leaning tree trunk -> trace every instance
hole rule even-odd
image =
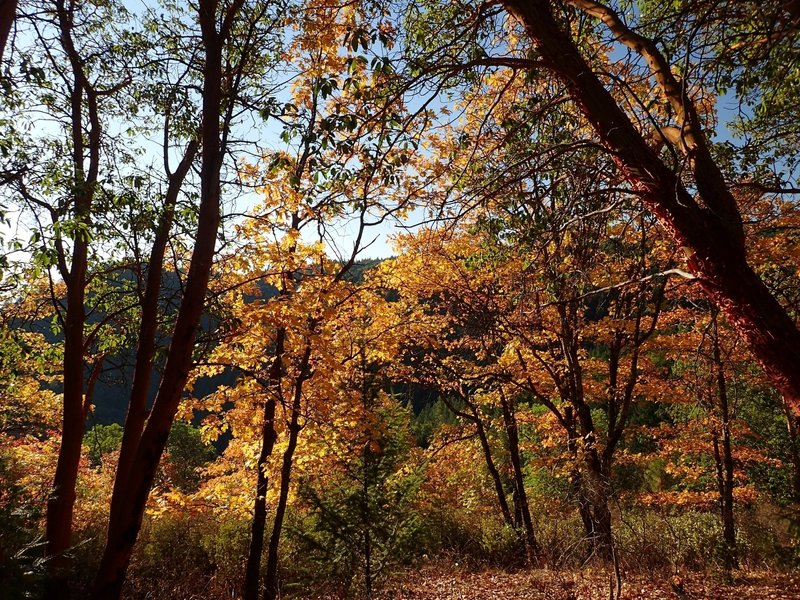
[[[684,85],[676,80],[669,66],[652,41],[642,37],[628,29],[613,10],[589,0],[574,0],[570,3],[603,21],[620,42],[642,55],[673,110],[680,129],[676,143],[687,150],[687,158],[698,192],[697,199],[691,195],[675,171],[666,165],[593,71],[568,33],[555,21],[549,0],[503,0],[504,7],[521,21],[541,56],[541,61],[565,84],[572,99],[593,127],[619,167],[667,232],[686,253],[688,266],[705,292],[746,340],[755,357],[796,414],[800,414],[800,332],[791,318],[747,262],[740,214],[735,200],[709,150],[696,111]],[[675,137],[662,130],[663,137]]]
[[[443,394],[442,399],[450,411],[457,416],[474,423],[486,465],[492,479],[499,505],[505,524],[514,528],[514,519],[506,497],[506,493],[500,473],[492,454],[486,429],[477,408],[463,393],[461,397],[470,409],[470,413],[460,410]]]
[[[156,337],[159,320],[159,298],[162,287],[162,276],[164,259],[179,193],[197,154],[200,143],[196,140],[191,140],[188,145],[176,171],[168,174],[168,186],[147,266],[145,290],[142,301],[138,340],[132,387],[123,432],[114,485],[114,489],[125,484],[132,460],[146,422],[148,412],[147,408],[148,396],[154,366],[153,362],[156,346]]]

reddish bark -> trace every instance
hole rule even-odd
[[[694,119],[692,101],[684,96],[680,100],[688,109],[685,127],[696,146],[689,162],[698,192],[697,199],[691,195],[675,172],[667,166],[650,146],[584,59],[574,41],[556,21],[547,0],[503,0],[504,7],[521,21],[538,50],[544,63],[566,86],[572,99],[591,124],[627,178],[642,195],[644,203],[658,218],[661,225],[686,252],[688,266],[706,293],[747,341],[755,357],[796,414],[800,414],[800,333],[792,320],[748,263],[741,233],[740,213],[719,169],[705,149],[703,135]]]
[[[174,210],[181,187],[198,151],[199,143],[194,140],[189,143],[182,159],[175,173],[168,174],[168,186],[164,201],[164,207],[160,216],[147,267],[145,292],[142,301],[142,310],[132,388],[123,433],[114,488],[124,485],[137,446],[147,419],[147,403],[153,368],[153,358],[155,350],[155,339],[158,327],[159,305],[164,257],[174,214]]]
[[[16,15],[17,0],[0,0],[0,62],[2,60],[4,53]]]
[[[48,560],[47,594],[49,598],[65,598],[69,596],[68,579],[70,562],[65,553],[71,545],[72,520],[85,417],[84,405],[85,297],[87,281],[89,238],[88,234],[77,233],[74,240],[70,264],[68,269],[63,242],[58,235],[56,241],[59,271],[67,287],[67,307],[64,323],[63,394],[63,416],[61,441],[53,484],[47,504],[45,553]],[[82,63],[74,47],[72,39],[72,4],[68,7],[60,0],[56,5],[61,45],[69,60],[73,83],[70,96],[70,122],[72,141],[73,197],[73,213],[75,220],[89,228],[90,214],[99,171],[101,129],[99,119],[96,93],[85,76]],[[84,128],[88,129],[88,138],[84,137]]]
[[[161,382],[151,411],[123,482],[116,486],[112,498],[110,519],[106,544],[92,594],[95,599],[119,599],[133,548],[139,532],[147,500],[192,364],[192,356],[196,334],[205,302],[220,218],[220,172],[224,150],[220,120],[223,96],[222,58],[224,39],[242,2],[235,2],[228,8],[220,32],[216,26],[218,2],[214,0],[200,0],[199,5],[199,18],[205,55],[203,79],[201,192],[196,239],[190,267]]]

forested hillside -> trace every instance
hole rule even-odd
[[[596,2],[592,0],[330,2],[326,0],[249,0],[145,1],[5,0],[0,9],[0,598],[66,599],[491,598],[800,598],[800,218],[798,169],[800,58],[800,5],[793,1]]]

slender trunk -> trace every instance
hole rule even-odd
[[[703,134],[684,86],[676,82],[668,66],[658,64],[657,52],[650,41],[627,34],[619,39],[649,53],[647,59],[670,101],[683,116],[681,135],[693,145],[689,159],[698,193],[697,199],[689,193],[676,172],[664,163],[586,62],[575,43],[555,20],[548,0],[503,0],[505,7],[520,19],[548,68],[566,85],[572,99],[594,128],[626,177],[642,195],[643,202],[688,256],[688,267],[711,300],[721,309],[740,334],[747,340],[752,352],[794,412],[800,415],[800,330],[746,261],[740,213],[718,167],[705,146]],[[613,20],[613,14],[601,17],[608,23]],[[619,23],[613,23],[614,30],[620,30]]]
[[[272,532],[269,543],[266,571],[264,579],[265,600],[275,600],[279,593],[278,568],[279,557],[278,553],[280,540],[288,499],[293,458],[300,430],[302,429],[298,422],[300,410],[299,401],[292,405],[292,414],[289,429],[289,439],[287,447],[284,453],[281,471],[281,480],[278,503],[276,509]]]
[[[370,532],[372,524],[371,512],[369,504],[369,494],[371,479],[371,472],[372,452],[368,441],[365,445],[363,453],[363,461],[364,467],[363,471],[362,492],[362,511],[363,543],[365,574],[365,593],[367,600],[371,600],[372,596],[372,549]],[[362,394],[365,404],[367,403],[367,395],[364,390]]]
[[[84,274],[73,273],[78,276],[71,280],[68,290],[68,302],[64,333],[65,339],[63,369],[63,420],[61,442],[52,488],[47,503],[46,532],[46,551],[48,571],[47,589],[49,598],[66,598],[68,594],[67,582],[70,569],[70,559],[65,555],[71,544],[72,520],[76,494],[76,487],[84,428],[83,393],[84,363]]]
[[[503,394],[501,398],[503,416],[508,442],[508,448],[513,469],[515,496],[524,528],[526,545],[526,556],[529,564],[533,564],[540,551],[533,526],[526,492],[524,484],[524,476],[519,445],[519,433],[516,418],[510,402]]]
[[[74,237],[70,267],[67,271],[63,242],[60,233],[55,234],[59,268],[67,289],[67,308],[64,323],[63,392],[63,414],[61,442],[52,488],[47,502],[45,554],[47,558],[48,576],[46,583],[48,598],[56,599],[69,597],[68,577],[71,564],[66,554],[71,542],[73,512],[76,496],[76,487],[85,420],[84,405],[85,299],[88,267],[89,233],[78,228]],[[73,214],[76,221],[88,228],[91,222],[91,210],[99,169],[101,132],[96,94],[86,78],[81,60],[73,44],[72,35],[74,4],[66,5],[60,0],[56,4],[61,44],[69,60],[73,79],[70,97],[70,116],[73,180]],[[88,121],[88,137],[84,137],[85,121]]]
[[[262,430],[262,444],[257,464],[257,480],[251,528],[251,536],[246,567],[244,593],[243,600],[258,600],[259,594],[260,569],[266,523],[267,511],[266,499],[268,488],[268,477],[266,472],[267,460],[271,456],[277,436],[274,426],[276,402],[271,398],[266,402],[264,414],[264,424]]]
[[[493,457],[485,428],[478,417],[475,421],[476,429],[486,464],[494,485],[499,504],[505,523],[513,528],[514,522],[507,499],[501,476]]]
[[[471,414],[458,409],[443,395],[442,399],[448,407],[454,414],[474,423],[486,464],[488,470],[492,479],[504,521],[510,527],[514,528],[514,521],[506,496],[505,490],[500,473],[495,463],[488,440],[487,432],[475,406],[470,403],[464,395],[460,396],[465,400],[471,411]]]
[[[265,600],[275,600],[279,593],[278,570],[279,557],[278,553],[280,540],[288,499],[293,458],[297,443],[298,437],[302,427],[299,423],[301,408],[303,384],[310,376],[310,363],[312,348],[310,338],[306,345],[299,367],[299,371],[295,381],[290,420],[288,427],[289,435],[288,444],[283,456],[279,497],[269,543],[266,570],[264,580]],[[311,320],[309,329],[313,330],[318,322]]]
[[[363,463],[362,496],[362,515],[363,537],[365,592],[367,600],[372,600],[372,542],[371,538],[372,514],[370,507],[369,494],[372,481],[372,471],[374,455],[371,446],[371,440],[367,438],[363,446],[362,459]],[[366,413],[372,410],[372,396],[369,389],[367,374],[368,370],[364,343],[360,346],[361,394],[363,407]]]
[[[738,566],[735,526],[733,507],[734,469],[731,444],[730,427],[730,407],[726,380],[722,359],[717,322],[717,317],[715,313],[713,324],[713,356],[716,372],[717,392],[721,419],[722,443],[721,454],[718,436],[715,431],[713,440],[720,498],[720,506],[723,529],[724,551],[724,566],[727,573]]]
[[[168,187],[147,266],[145,291],[142,300],[142,310],[132,388],[122,438],[114,487],[124,486],[127,479],[127,475],[147,419],[147,404],[153,369],[153,361],[159,313],[159,297],[161,290],[163,263],[179,192],[197,153],[200,144],[193,139],[188,145],[176,172],[168,175]]]
[[[216,0],[200,0],[199,15],[205,53],[203,93],[201,191],[197,235],[184,293],[173,333],[162,380],[148,420],[125,478],[127,484],[116,487],[112,499],[107,541],[91,595],[94,600],[119,600],[132,551],[139,532],[149,494],[191,367],[195,337],[202,313],[215,249],[216,236],[220,219],[220,172],[223,154],[220,119],[222,100],[222,43],[225,36],[216,30],[217,4]],[[225,20],[228,24],[239,8],[234,3],[228,10]]]
[[[245,577],[244,600],[258,600],[259,594],[260,570],[266,524],[267,511],[266,498],[268,489],[267,462],[273,451],[277,438],[275,427],[276,398],[279,398],[282,372],[282,358],[284,351],[286,332],[285,328],[279,328],[276,335],[274,360],[270,368],[269,379],[266,383],[272,394],[265,403],[263,420],[260,452],[257,463],[257,480],[251,529],[251,538],[247,561]]]
[[[723,563],[725,571],[729,573],[736,566],[735,551],[735,532],[732,507],[732,497],[728,493],[729,489],[724,457],[720,447],[720,434],[715,430],[712,434],[712,443],[714,456],[718,496],[718,503],[723,529]]]
[[[734,516],[734,499],[733,495],[734,483],[734,469],[729,422],[724,422],[723,426],[722,443],[722,456],[724,475],[723,513],[722,514],[724,539],[726,546],[725,566],[727,571],[738,567],[738,556]]]

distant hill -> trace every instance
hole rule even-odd
[[[114,356],[107,358],[95,388],[93,400],[96,410],[89,416],[87,427],[97,424],[123,423],[131,390],[136,348],[129,348]],[[235,372],[229,371],[217,377],[198,381],[193,392],[201,396],[208,395],[221,385],[230,385],[236,382]],[[179,282],[174,274],[168,272],[164,277],[164,310],[177,310]],[[346,275],[348,280],[357,283],[362,282],[367,272],[383,261],[371,258],[357,261]],[[61,343],[64,335],[53,333],[50,320],[42,320],[23,325],[44,335],[51,343]],[[201,330],[212,333],[216,325],[210,316],[205,315],[201,322]],[[156,396],[159,377],[154,377],[149,389],[149,397],[151,402]],[[411,400],[415,407],[425,400],[416,392],[411,392]],[[265,297],[270,297],[278,291],[265,283],[263,291]],[[131,272],[117,272],[117,276],[123,279],[133,276]],[[90,321],[97,322],[102,316],[94,315]],[[161,346],[166,347],[169,339],[164,339]],[[160,370],[161,365],[156,365],[156,371]]]

